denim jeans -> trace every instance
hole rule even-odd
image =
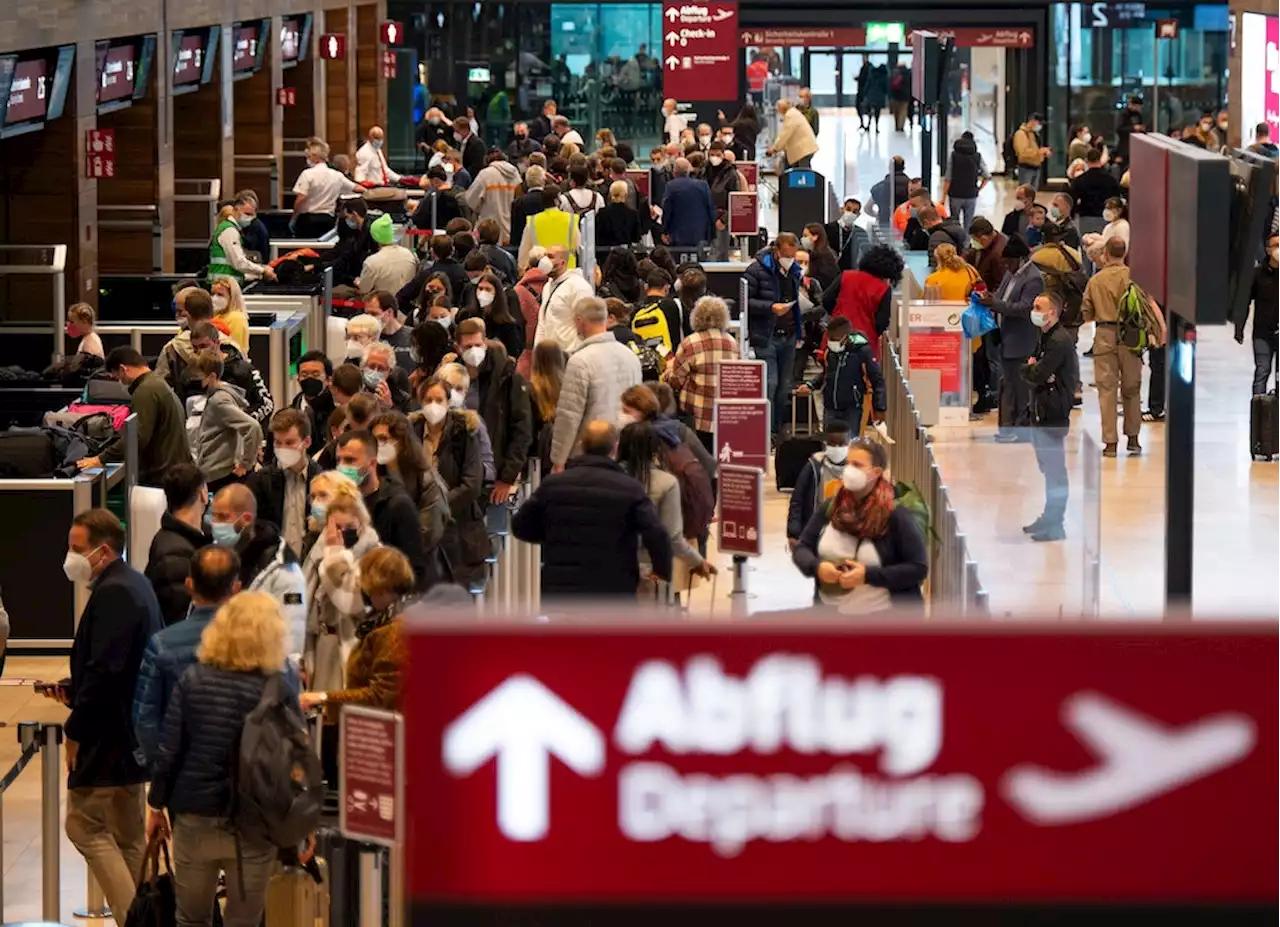
[[[178,927],[207,927],[211,922],[214,900],[220,872],[226,874],[227,900],[222,919],[225,927],[258,927],[262,920],[268,882],[277,853],[274,847],[240,839],[237,848],[237,838],[226,819],[193,815],[176,815],[173,825],[173,857],[175,877],[176,919]]]
[[[960,225],[963,230],[967,233],[976,215],[977,198],[959,198],[953,196],[949,197],[952,216]]]
[[[1046,501],[1042,519],[1046,527],[1060,527],[1064,523],[1069,493],[1069,486],[1064,443],[1069,428],[1036,426],[1030,429],[1032,442],[1038,466],[1044,476]]]
[[[1266,337],[1253,336],[1253,344],[1255,367],[1252,392],[1255,396],[1267,392],[1267,386],[1276,363],[1277,357],[1278,340],[1276,336]]]
[[[1019,164],[1017,168],[1017,178],[1019,185],[1026,185],[1038,191],[1041,172],[1041,166],[1030,166]]]
[[[796,347],[794,334],[781,334],[773,333],[765,345],[755,350],[756,357],[766,363],[766,396],[771,402],[772,432],[777,435],[782,424],[790,422],[790,399],[793,388],[793,366]]]

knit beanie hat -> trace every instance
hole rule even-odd
[[[392,221],[389,215],[383,215],[371,223],[370,228],[370,232],[371,236],[375,242],[381,245],[385,245],[392,244],[394,240],[394,233]]]

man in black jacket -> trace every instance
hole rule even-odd
[[[381,543],[399,549],[411,563],[420,590],[425,590],[439,578],[433,568],[425,548],[417,506],[398,481],[381,479],[377,471],[376,459],[377,449],[376,441],[369,431],[361,429],[346,432],[337,440],[337,470],[351,478],[359,487]]]
[[[306,521],[310,514],[310,482],[323,469],[310,455],[312,429],[309,417],[297,409],[285,409],[275,414],[270,424],[275,461],[256,472],[247,481],[257,500],[257,519],[277,526],[283,539],[295,553],[302,555],[307,528]]]
[[[168,509],[162,516],[160,528],[152,540],[144,574],[152,586],[159,604],[163,621],[166,626],[186,618],[190,604],[190,595],[186,587],[186,580],[190,574],[191,558],[195,551],[211,542],[211,537],[204,531],[203,516],[209,502],[208,490],[201,470],[193,462],[183,462],[167,469],[162,483]]]
[[[329,387],[334,371],[334,364],[323,350],[310,350],[299,358],[297,375],[299,391],[291,403],[291,408],[302,412],[309,418],[311,435],[325,436],[327,429],[328,421],[335,407],[335,401]],[[323,445],[323,436],[319,443]]]
[[[510,234],[510,242],[518,247],[522,239],[526,224],[529,218],[544,210],[543,193],[546,183],[546,171],[537,165],[531,165],[525,173],[524,182],[524,192],[514,199],[511,207]],[[517,281],[519,277],[527,268],[517,268]]]
[[[150,582],[121,559],[126,535],[120,520],[107,509],[91,509],[76,516],[70,529],[64,570],[71,581],[93,585],[79,622],[70,658],[70,678],[61,682],[53,695],[71,708],[64,727],[68,785],[65,830],[101,886],[112,911],[126,912],[132,903],[146,845],[143,796],[146,771],[135,756],[137,745],[131,719],[132,701],[143,652],[150,637],[162,628],[160,608]]]
[[[470,121],[466,116],[459,116],[453,120],[454,134],[454,144],[461,155],[463,168],[468,172],[473,179],[484,169],[487,150],[486,143],[472,132]]]
[[[943,218],[934,206],[928,205],[919,210],[918,220],[921,227],[928,235],[927,248],[931,265],[935,264],[934,253],[939,245],[945,243],[952,243],[958,253],[963,253],[968,244],[968,234],[953,217]]]
[[[542,591],[549,598],[587,597],[634,599],[640,582],[637,539],[643,543],[652,563],[654,576],[665,581],[671,577],[672,551],[670,539],[644,487],[612,460],[618,434],[611,424],[596,420],[589,422],[581,434],[582,455],[569,460],[564,471],[549,476],[515,514],[511,532],[522,541],[543,545]]]
[[[1031,315],[1031,323],[1041,330],[1039,348],[1021,372],[1032,391],[1032,441],[1038,465],[1044,476],[1046,499],[1044,511],[1036,520],[1022,529],[1035,541],[1057,541],[1065,538],[1064,521],[1069,493],[1064,444],[1069,427],[1074,395],[1079,387],[1079,372],[1075,341],[1060,323],[1062,303],[1056,294],[1046,292],[1037,297]]]
[[[526,381],[516,371],[515,364],[500,341],[487,339],[483,319],[471,318],[459,323],[457,331],[457,347],[460,359],[478,390],[478,409],[488,431],[494,455],[495,483],[490,500],[496,504],[505,504],[524,469],[533,436],[532,416]]]
[[[379,246],[370,235],[367,204],[362,197],[342,201],[343,214],[337,225],[338,233],[338,242],[325,258],[333,266],[333,285],[353,287],[366,258],[378,252]]]

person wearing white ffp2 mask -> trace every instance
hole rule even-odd
[[[63,731],[67,769],[67,834],[98,877],[108,904],[118,911],[127,911],[136,890],[133,863],[144,855],[147,838],[144,826],[146,769],[134,761],[135,746],[130,711],[137,673],[147,643],[162,627],[160,609],[150,582],[120,558],[125,546],[125,529],[116,516],[105,509],[91,509],[76,516],[69,531],[64,572],[73,583],[93,583],[76,629],[69,679],[39,690],[70,708]]]
[[[927,574],[927,554],[922,530],[911,508],[896,501],[894,487],[886,472],[887,456],[883,445],[859,439],[850,445],[837,489],[827,502],[816,510],[800,534],[792,559],[802,574],[817,579],[819,599],[845,615],[924,607],[920,587]]]
[[[787,536],[789,548],[794,549],[805,526],[815,513],[838,489],[848,456],[851,431],[849,423],[829,414],[824,429],[824,447],[809,458],[799,473],[788,505]]]

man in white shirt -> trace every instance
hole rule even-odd
[[[359,191],[355,183],[327,163],[329,148],[324,142],[316,141],[307,147],[308,167],[302,171],[293,189],[296,196],[294,207],[294,218],[290,224],[294,234],[304,239],[316,237],[336,227],[336,206],[339,196]]]
[[[664,134],[668,144],[679,144],[682,133],[686,127],[686,119],[678,113],[677,101],[672,98],[665,99],[662,107],[664,118]]]
[[[354,177],[356,183],[365,183],[377,186],[388,186],[397,184],[402,176],[390,169],[383,151],[385,136],[383,128],[375,125],[369,131],[366,142],[357,150]]]
[[[370,235],[379,246],[379,251],[365,259],[356,282],[362,297],[366,299],[377,291],[386,291],[394,294],[410,282],[418,273],[418,260],[411,250],[395,243],[393,225],[390,216],[384,215],[369,224]]]
[[[569,267],[569,251],[564,245],[551,245],[539,266],[550,278],[543,290],[540,313],[533,343],[538,344],[545,340],[555,341],[566,353],[572,353],[581,343],[574,320],[573,307],[580,299],[594,295],[593,287],[583,276],[579,269]]]
[[[568,118],[562,115],[556,115],[553,120],[553,131],[560,139],[562,144],[572,143],[578,146],[579,150],[585,150],[585,143],[582,137],[570,124]]]

